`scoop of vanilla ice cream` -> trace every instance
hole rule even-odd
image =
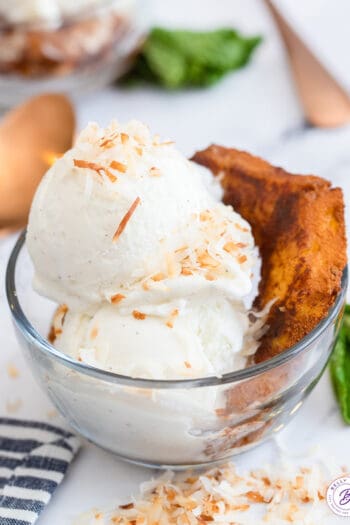
[[[35,267],[34,286],[38,292],[75,310],[93,310],[103,302],[120,303],[119,307],[130,309],[140,304],[156,311],[165,303],[180,297],[189,297],[204,290],[223,293],[230,300],[237,301],[251,291],[251,271],[256,259],[253,239],[249,225],[230,207],[221,204],[219,186],[208,172],[186,159],[168,142],[160,142],[157,137],[152,137],[147,127],[135,120],[124,126],[114,122],[105,130],[92,123],[80,135],[75,146],[53,165],[43,179],[34,198],[28,224],[27,246]]]
[[[59,350],[83,362],[113,372],[133,377],[160,379],[196,378],[217,375],[244,367],[245,359],[240,353],[248,323],[247,316],[223,297],[209,298],[205,301],[194,299],[188,301],[178,308],[173,308],[167,317],[145,314],[136,310],[133,314],[120,315],[113,305],[103,305],[92,315],[68,311],[63,319],[59,314],[56,322],[57,336],[55,345]]]
[[[174,148],[173,143],[151,135],[147,127],[139,122],[132,121],[123,126],[114,121],[106,130],[92,123],[80,135],[75,146],[53,165],[42,180],[34,198],[28,224],[27,246],[34,265],[34,285],[38,292],[61,304],[54,319],[52,335],[57,349],[85,363],[128,376],[158,379],[176,379],[219,375],[245,366],[247,355],[254,352],[254,338],[250,337],[249,349],[246,345],[249,322],[244,300],[252,289],[253,270],[258,259],[250,225],[230,207],[221,202],[222,188],[209,171],[189,161]]]

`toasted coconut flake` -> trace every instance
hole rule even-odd
[[[124,173],[127,171],[127,167],[126,164],[120,162],[115,160],[112,160],[110,164],[110,168],[114,169],[122,173]]]
[[[122,144],[126,144],[129,140],[129,135],[125,133],[122,132],[120,135],[121,142]]]
[[[52,344],[54,343],[58,335],[62,334],[62,326],[63,326],[68,309],[67,305],[63,304],[57,308],[57,309],[54,315],[52,325],[49,332],[48,337],[48,341]]]
[[[206,280],[210,281],[214,281],[218,278],[211,272],[207,272],[205,275]]]
[[[96,163],[81,159],[73,159],[74,165],[75,167],[82,168],[90,169],[99,173],[103,168],[101,165],[96,164]]]
[[[109,179],[113,182],[117,181],[117,177],[111,173],[108,169],[103,166],[100,165],[93,162],[88,161],[80,159],[73,159],[74,165],[76,167],[90,169],[94,171],[100,175],[104,172]]]
[[[120,236],[123,232],[128,222],[132,216],[135,211],[137,207],[141,202],[141,198],[137,197],[126,214],[125,214],[120,223],[116,231],[113,236],[113,242],[117,241]]]
[[[189,246],[185,245],[175,250],[175,253],[180,253],[185,251],[189,248],[187,247]]]
[[[135,150],[138,155],[141,156],[143,155],[143,151],[142,147],[137,146],[136,148],[135,146]]]
[[[240,224],[239,223],[235,223],[235,225],[236,229],[237,229],[243,232],[249,232],[249,229],[245,227],[244,227]]]
[[[115,146],[115,143],[113,139],[109,138],[104,140],[103,141],[100,145],[101,148],[104,149],[109,149]]]
[[[263,482],[266,486],[271,486],[271,483],[270,479],[266,476],[262,476],[262,478],[261,478]]]
[[[243,504],[239,505],[235,505],[232,510],[237,511],[244,512],[250,509],[251,506],[248,504]]]
[[[105,136],[100,139],[100,147],[103,149],[109,149],[115,146],[115,141],[119,135],[119,132],[117,131],[112,132],[109,136]]]
[[[178,309],[174,309],[171,313],[169,317],[166,322],[166,326],[170,327],[168,328],[173,328],[174,324],[174,322],[176,318],[179,314],[179,310]]]
[[[9,378],[13,379],[17,379],[20,375],[20,373],[17,367],[12,363],[8,363],[7,366],[7,374]]]
[[[200,213],[199,217],[202,222],[208,221],[212,219],[212,216],[209,210],[205,210]]]
[[[150,168],[150,175],[154,177],[158,177],[161,176],[161,172],[160,172],[159,168],[153,166],[153,167]]]
[[[245,255],[240,255],[237,260],[238,260],[239,263],[242,264],[247,261],[247,256]]]
[[[146,315],[146,314],[137,310],[133,310],[132,314],[135,319],[140,320],[145,320],[147,316]]]
[[[190,365],[189,361],[184,361],[185,367],[187,368],[191,368],[191,363]]]
[[[111,296],[110,300],[112,304],[117,304],[121,302],[126,296],[122,294],[118,293],[112,296]]]
[[[206,522],[210,522],[215,520],[214,519],[213,516],[208,515],[204,514],[202,514],[199,516],[199,520]]]
[[[63,325],[65,320],[66,315],[68,311],[68,306],[65,304],[61,304],[57,309],[54,316],[54,324],[56,327],[56,328]]]
[[[223,248],[226,252],[231,253],[237,249],[237,243],[230,241],[224,244]]]
[[[55,327],[52,325],[51,324],[50,330],[47,337],[49,342],[52,344],[55,342],[57,336],[56,335]]]
[[[259,492],[255,491],[250,491],[246,493],[246,496],[249,501],[257,503],[264,503],[265,501],[264,497]]]
[[[302,476],[297,476],[295,479],[295,486],[298,490],[299,489],[303,487],[304,479]]]
[[[327,523],[326,503],[317,493],[323,494],[326,485],[324,477],[319,466],[312,467],[312,473],[302,473],[300,469],[284,469],[282,465],[253,472],[247,472],[244,476],[238,475],[233,463],[196,474],[180,474],[176,476],[169,471],[157,479],[142,484],[140,497],[133,503],[127,503],[108,513],[109,517],[108,523],[119,523],[123,525],[205,525],[209,522],[227,524],[259,523],[270,523],[274,525],[278,523]],[[299,489],[295,488],[296,480],[300,475],[303,479],[303,487]],[[254,520],[251,511],[258,512],[259,517],[258,521]],[[324,516],[326,520],[319,520]]]
[[[189,268],[188,268],[185,266],[183,266],[181,270],[181,274],[185,276],[193,275],[193,271]]]
[[[120,510],[121,509],[124,509],[125,510],[134,508],[134,505],[131,501],[130,503],[122,505],[119,505]]]
[[[158,273],[152,276],[152,280],[156,282],[160,281],[165,279],[167,277],[161,272]]]
[[[106,167],[104,170],[106,175],[109,179],[110,181],[114,183],[115,182],[118,180],[116,176],[110,172]]]
[[[56,316],[58,314],[64,316],[65,316],[68,311],[68,306],[65,304],[63,304],[59,306],[56,312]]]
[[[199,252],[197,256],[197,260],[200,266],[204,268],[214,269],[219,267],[220,266],[220,262],[215,259],[206,251],[202,252]]]

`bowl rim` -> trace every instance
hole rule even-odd
[[[348,270],[347,265],[344,269],[341,282],[341,289],[329,311],[327,316],[320,321],[305,337],[285,351],[270,359],[233,372],[226,373],[219,377],[215,376],[197,378],[195,379],[163,380],[136,378],[122,375],[95,367],[78,361],[59,351],[38,333],[29,321],[22,309],[17,294],[15,280],[15,274],[18,257],[25,244],[26,229],[19,236],[11,252],[6,269],[6,293],[8,302],[14,322],[29,343],[33,344],[45,355],[53,358],[70,369],[106,382],[126,385],[138,388],[167,389],[184,389],[228,384],[251,378],[285,364],[304,350],[318,338],[338,316],[344,301],[348,282]]]
[[[120,0],[101,0],[101,1],[89,7],[83,7],[72,13],[67,15],[59,14],[58,20],[53,22],[48,19],[38,17],[37,19],[28,21],[11,21],[5,20],[0,23],[0,30],[17,29],[24,31],[35,31],[44,30],[50,32],[54,32],[62,28],[67,25],[86,19],[96,15],[105,10],[117,7],[117,4],[121,3]]]

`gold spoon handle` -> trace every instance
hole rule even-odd
[[[270,0],[264,0],[278,28],[282,38],[285,44],[299,97],[303,107],[306,118],[313,125],[319,127],[331,127],[340,126],[350,122],[350,97],[342,87],[338,84],[334,78],[318,60],[291,27],[275,6]]]

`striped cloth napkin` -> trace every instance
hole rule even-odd
[[[45,423],[7,418],[0,418],[0,525],[27,525],[35,523],[40,513],[49,501],[54,490],[61,482],[69,465],[79,448],[79,441],[74,435],[67,431]]]

